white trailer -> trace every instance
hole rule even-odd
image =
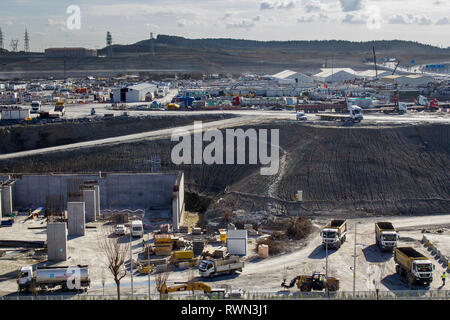
[[[23,290],[30,291],[33,286],[37,289],[45,290],[51,288],[59,287],[63,289],[63,291],[70,290],[74,290],[87,289],[90,285],[89,269],[87,265],[80,265],[76,266],[43,267],[37,267],[34,272],[32,266],[25,266],[20,269],[20,276],[17,280],[20,292]]]

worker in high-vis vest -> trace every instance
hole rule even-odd
[[[446,274],[445,270],[442,275],[442,286],[445,286]]]

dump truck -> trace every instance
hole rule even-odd
[[[20,269],[20,275],[17,281],[19,287],[19,291],[30,291],[34,288],[44,290],[59,287],[64,291],[70,290],[75,291],[82,289],[86,290],[90,285],[89,269],[87,265],[79,265],[75,266],[44,267],[37,267],[34,272],[32,266],[25,266]]]
[[[244,266],[244,262],[240,261],[239,257],[235,256],[232,256],[226,259],[205,259],[201,261],[198,268],[200,276],[205,278],[212,277],[225,274],[232,274],[239,270],[241,273]]]
[[[340,280],[338,278],[330,277],[327,278],[326,275],[315,271],[312,275],[300,275],[291,280],[290,284],[286,286],[286,279],[284,279],[281,285],[282,287],[287,289],[291,288],[296,284],[299,289],[304,292],[314,290],[318,290],[320,291],[326,288],[330,291],[335,291],[339,290],[339,284]]]
[[[375,222],[375,235],[376,245],[383,251],[391,251],[397,246],[398,236],[399,238],[397,231],[394,227],[392,223],[388,222]]]
[[[325,249],[328,245],[328,248],[334,248],[338,249],[344,243],[346,239],[347,227],[347,220],[334,219],[321,230],[322,241],[322,245]]]
[[[394,260],[396,264],[396,272],[401,276],[405,276],[409,286],[410,287],[415,284],[419,284],[429,286],[433,279],[433,272],[435,268],[434,264],[425,256],[411,247],[398,247],[394,249]]]

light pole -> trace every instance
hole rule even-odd
[[[353,297],[355,297],[355,293],[356,271],[356,248],[357,238],[356,240],[357,232],[357,223],[355,223],[355,230],[354,247],[354,253],[353,258],[354,256],[353,276]]]
[[[149,246],[150,242],[149,235],[149,231],[148,233],[147,251],[148,267],[148,288],[149,300],[151,300],[151,290],[150,283],[151,285],[150,276],[150,250],[148,246]]]
[[[327,297],[329,297],[328,286],[328,242],[325,243],[326,251],[326,278],[325,276],[326,280],[326,291]]]
[[[131,285],[131,295],[132,301],[134,298],[133,281],[133,270],[132,253],[132,231],[130,228],[130,267]]]

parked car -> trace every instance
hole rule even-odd
[[[115,234],[119,236],[121,235],[125,235],[126,233],[126,229],[125,225],[121,224],[116,225]]]
[[[296,116],[297,120],[301,121],[305,121],[307,120],[307,116],[303,113],[299,112],[297,112]]]

